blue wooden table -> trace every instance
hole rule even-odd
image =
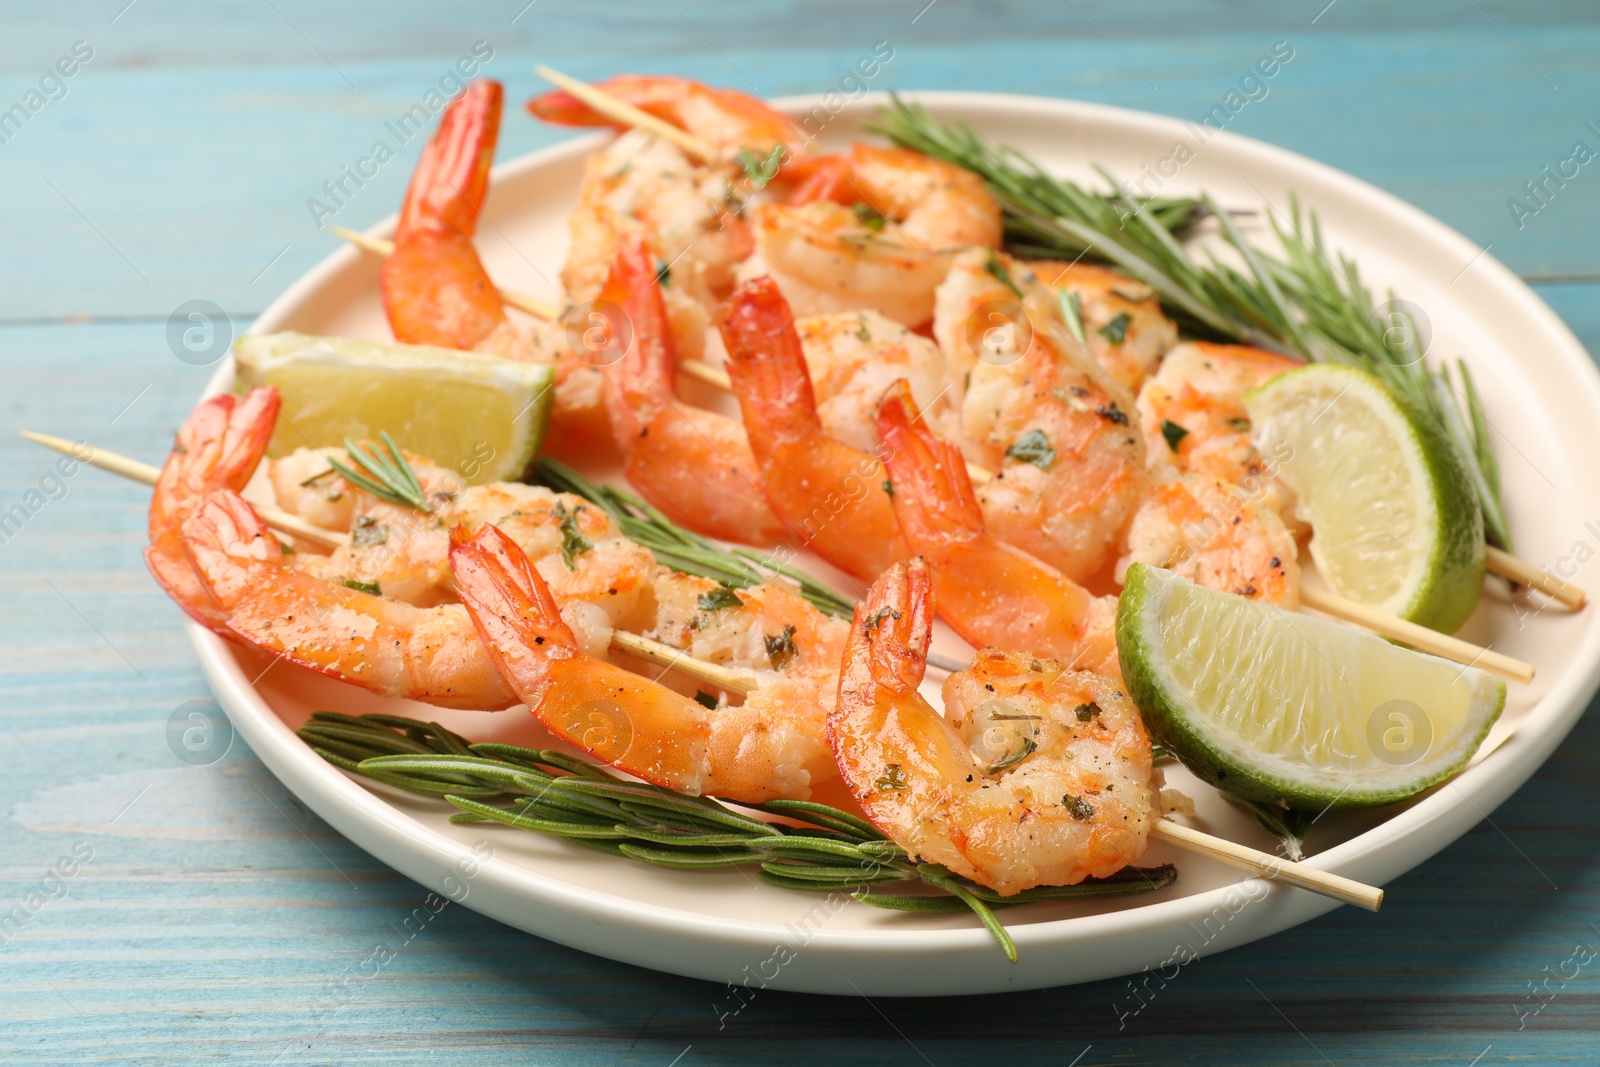
[[[1296,57],[1229,127],[1313,156],[1382,186],[1459,228],[1528,279],[1595,351],[1600,343],[1600,163],[1530,199],[1524,188],[1586,143],[1600,148],[1600,14],[1590,2],[1293,0],[1026,3],[1022,0],[714,4],[711,0],[325,4],[299,0],[102,0],[48,4],[0,4],[0,514],[0,685],[6,756],[0,789],[0,1028],[0,1061],[24,1063],[734,1063],[1410,1063],[1600,1063],[1600,743],[1600,723],[1589,717],[1536,779],[1461,841],[1393,886],[1380,916],[1344,910],[1277,938],[1193,965],[1121,1027],[1125,982],[961,1001],[872,1001],[764,993],[719,1030],[720,988],[591,958],[452,907],[408,942],[398,928],[424,891],[354,848],[300,806],[239,743],[215,762],[180,760],[169,725],[207,692],[172,608],[141,567],[145,490],[88,470],[64,478],[11,432],[26,425],[156,460],[209,373],[168,332],[173,309],[197,299],[221,306],[239,333],[276,293],[334,246],[317,222],[364,226],[396,207],[419,141],[319,219],[308,205],[476,44],[493,48],[484,69],[519,99],[537,89],[529,67],[543,60],[588,78],[626,70],[672,71],[769,94],[826,90],[876,40],[893,44],[885,86],[988,89],[1077,97],[1195,119],[1222,99],[1262,54],[1287,41]],[[561,136],[509,111],[500,153],[513,156]],[[375,944],[401,945],[396,958],[367,977]]]

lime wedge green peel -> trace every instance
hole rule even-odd
[[[472,352],[285,332],[267,335],[245,335],[236,342],[237,388],[242,391],[261,385],[276,385],[282,396],[282,409],[268,455],[282,456],[300,447],[342,446],[346,439],[376,439],[380,431],[388,431],[402,448],[456,471],[468,485],[519,478],[533,463],[547,427],[553,394],[552,367]]]
[[[1460,628],[1482,597],[1484,570],[1484,528],[1471,475],[1453,446],[1415,404],[1363,369],[1322,363],[1284,374],[1244,396],[1256,448],[1298,497],[1296,514],[1313,528],[1310,550],[1319,572],[1337,594],[1446,634]]]
[[[1375,635],[1193,584],[1161,569],[1137,563],[1129,569],[1117,612],[1117,638],[1123,676],[1155,739],[1203,780],[1245,799],[1307,811],[1378,806],[1402,800],[1450,777],[1465,766],[1504,708],[1506,683],[1488,673],[1402,648]]]

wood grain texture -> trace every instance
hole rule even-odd
[[[144,490],[87,470],[46,483],[54,459],[11,435],[21,425],[82,438],[155,462],[210,371],[171,356],[165,320],[181,300],[212,299],[244,325],[284,286],[333,246],[304,204],[477,39],[497,49],[488,69],[518,98],[537,90],[529,67],[544,60],[585,78],[631,68],[679,72],[774,94],[824,89],[875,39],[895,44],[888,81],[898,87],[994,89],[1077,97],[1192,118],[1216,102],[1273,41],[1291,41],[1297,57],[1232,127],[1352,171],[1442,217],[1529,278],[1592,350],[1600,345],[1600,164],[1589,165],[1518,231],[1504,202],[1600,123],[1600,18],[1588,3],[1337,2],[1310,25],[1326,2],[988,3],[755,3],[725,7],[705,0],[599,5],[557,0],[500,3],[331,5],[289,0],[243,5],[97,2],[5,7],[0,110],[11,106],[74,41],[89,41],[96,55],[0,152],[1,512],[38,491],[49,499],[14,536],[0,535],[0,718],[11,744],[0,796],[0,912],[51,895],[0,948],[0,1062],[35,1063],[807,1063],[1230,1064],[1596,1062],[1600,1036],[1600,961],[1531,995],[1581,944],[1600,948],[1600,722],[1587,718],[1538,777],[1464,839],[1393,886],[1381,915],[1343,910],[1266,942],[1192,964],[1139,1005],[1126,980],[998,998],[870,1002],[763,992],[719,1029],[725,989],[590,958],[449,906],[409,941],[399,925],[427,894],[352,846],[299,806],[240,744],[210,767],[183,765],[166,741],[173,711],[208,694],[170,606],[141,568]],[[399,202],[415,142],[331,220],[364,227]],[[501,153],[518,154],[562,135],[509,116]],[[76,849],[93,855],[64,881],[48,873]],[[363,965],[381,942],[397,954],[370,979]]]

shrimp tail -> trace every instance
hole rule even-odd
[[[904,693],[914,692],[924,677],[934,615],[934,599],[931,568],[920,556],[891,566],[876,580],[864,599],[858,603],[852,622],[852,630],[841,671],[841,693],[869,694],[880,687]]]
[[[602,760],[661,786],[696,795],[713,783],[706,761],[707,710],[696,702],[615,665],[586,656],[562,618],[556,600],[521,548],[496,528],[486,524],[473,531],[461,526],[452,531],[451,561],[461,599],[503,676],[543,725],[555,735]]]
[[[280,564],[284,555],[281,543],[252,507],[234,491],[225,489],[208,494],[183,525],[184,549],[195,569],[219,603],[231,603],[249,589],[256,572],[251,563]]]
[[[395,232],[395,252],[384,260],[380,273],[383,302],[394,336],[401,342],[471,350],[507,350],[511,331],[502,300],[471,243],[486,195],[497,139],[504,93],[498,82],[479,80],[445,110],[436,133],[424,149],[406,195]]]
[[[913,551],[926,552],[931,546],[978,537],[985,530],[985,522],[961,453],[955,445],[937,436],[921,419],[908,383],[900,378],[888,387],[880,404],[877,423],[883,458],[895,490],[893,502],[900,525]]]
[[[149,515],[149,545],[143,554],[151,574],[166,593],[196,621],[221,634],[228,635],[224,617],[184,553],[181,527],[210,491],[219,489],[242,490],[265,454],[275,426],[280,400],[277,389],[263,386],[242,397],[223,395],[204,400],[189,416],[176,435],[174,447],[162,469],[152,493]]]
[[[753,450],[765,458],[777,444],[820,435],[823,431],[801,339],[795,327],[791,309],[772,278],[764,276],[742,283],[731,295],[719,318],[719,326],[729,357],[727,371],[740,404]]]
[[[517,692],[531,704],[537,703],[556,681],[550,659],[574,656],[578,648],[576,637],[562,618],[555,598],[522,549],[495,526],[482,523],[475,532],[462,525],[451,530],[450,559],[460,597],[502,674]],[[526,654],[529,649],[538,649],[538,654]]]
[[[621,237],[610,273],[595,303],[602,309],[608,304],[621,312],[621,321],[607,324],[614,334],[625,328],[630,336],[612,338],[628,346],[620,357],[603,365],[607,412],[620,447],[626,451],[672,397],[675,389],[676,351],[668,314],[658,281],[656,261],[644,237],[634,234]]]

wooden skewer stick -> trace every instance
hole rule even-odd
[[[1299,594],[1302,605],[1406,643],[1422,651],[1460,663],[1476,666],[1514,681],[1530,684],[1536,673],[1533,665],[1390,615],[1324,590],[1302,586]]]
[[[727,691],[748,694],[756,688],[754,676],[749,673],[689,657],[681,650],[639,635],[614,630],[611,643],[614,648],[662,666],[671,668]],[[104,470],[147,485],[154,485],[160,472],[158,468],[118,454],[96,449],[63,438],[22,430],[22,437]],[[333,549],[348,542],[347,535],[318,527],[274,507],[251,503],[267,526]]]
[[[1384,890],[1338,875],[1313,868],[1205,833],[1162,817],[1152,825],[1151,836],[1193,853],[1211,858],[1237,869],[1248,871],[1265,878],[1278,880],[1374,912],[1378,911],[1384,898]]]
[[[1292,862],[1161,819],[1153,828],[1153,835],[1184,849],[1266,877],[1278,879],[1376,912],[1383,891],[1335,875],[1300,867]],[[694,658],[669,645],[634,634],[614,630],[612,647],[744,696],[754,691],[758,684],[751,674]],[[99,468],[148,485],[154,485],[160,469],[126,457],[50,435],[21,431],[23,437]],[[260,516],[272,527],[330,546],[345,543],[346,536],[314,526],[275,508],[253,505]]]
[[[1586,591],[1545,572],[1495,546],[1486,546],[1485,557],[1487,568],[1493,573],[1538,590],[1574,611],[1582,610],[1586,604]]]
[[[708,143],[690,133],[632,105],[596,87],[543,65],[535,65],[534,73],[569,93],[602,114],[630,126],[645,130],[671,142],[702,162],[714,161],[718,154]]]
[[[154,486],[160,473],[160,468],[117,454],[54,436],[21,430],[19,435],[28,440],[63,453],[103,470],[146,485]],[[348,542],[347,535],[320,528],[298,517],[269,506],[253,505],[258,514],[269,526],[329,548],[335,548]]]

